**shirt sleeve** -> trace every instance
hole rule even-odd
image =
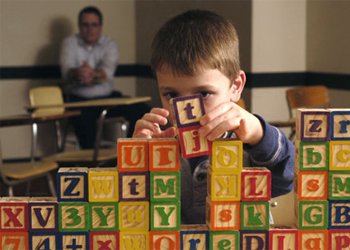
[[[261,117],[257,116],[263,126],[264,132],[263,139],[258,144],[253,146],[245,145],[245,150],[249,153],[252,166],[266,167],[272,172],[272,197],[276,197],[288,193],[293,190],[294,172],[294,156],[295,152],[293,143],[280,130],[264,121]]]
[[[71,38],[73,37],[69,37],[63,40],[60,52],[60,65],[62,77],[63,79],[68,80],[67,77],[67,76],[69,69],[77,67],[75,58],[76,57],[75,52],[77,49],[75,45],[74,44],[74,40]]]
[[[106,43],[105,48],[105,52],[101,63],[100,68],[104,70],[106,74],[107,78],[107,79],[112,80],[114,77],[114,73],[117,67],[119,60],[119,50],[117,44],[112,40],[110,40]]]

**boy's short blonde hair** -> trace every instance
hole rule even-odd
[[[151,64],[153,71],[160,71],[165,68],[171,70],[174,75],[187,75],[191,76],[204,69],[217,69],[231,79],[237,76],[240,69],[239,50],[239,42],[236,30],[232,23],[226,19],[212,12],[203,10],[191,10],[174,17],[166,22],[158,32],[155,37],[152,44],[152,51]]]

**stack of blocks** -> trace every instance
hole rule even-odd
[[[350,132],[350,110],[340,109],[300,109],[297,111],[296,136],[296,170],[295,187],[297,198],[297,202],[296,206],[298,218],[297,224],[299,232],[300,249],[350,249]]]

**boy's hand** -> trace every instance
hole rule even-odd
[[[167,130],[161,130],[160,126],[165,126],[168,122],[167,118],[169,115],[169,111],[165,109],[161,108],[153,108],[150,113],[146,113],[141,119],[136,122],[134,131],[133,136],[133,138],[171,138],[175,137],[176,133],[176,131],[175,127],[171,127],[166,129]]]
[[[263,136],[263,129],[259,119],[247,111],[236,104],[232,102],[227,102],[221,104],[206,114],[201,118],[200,123],[202,126],[199,131],[201,135],[207,137],[208,140],[214,140],[221,137],[226,131],[234,131],[239,139],[248,144],[253,145],[259,143]]]

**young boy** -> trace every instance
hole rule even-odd
[[[202,94],[206,113],[200,120],[201,127],[199,133],[210,141],[220,138],[232,138],[237,137],[244,143],[245,159],[243,167],[265,166],[272,171],[272,196],[274,197],[291,192],[293,185],[294,163],[294,149],[292,143],[276,128],[270,125],[260,117],[252,114],[238,106],[236,102],[240,99],[246,80],[245,73],[240,69],[238,36],[234,27],[229,21],[212,12],[200,10],[191,10],[177,16],[167,22],[157,33],[152,44],[152,52],[151,65],[156,75],[163,108],[153,108],[150,113],[146,113],[136,124],[133,138],[153,138],[176,137],[176,129],[168,123],[174,119],[169,114],[170,105],[169,100],[174,97]],[[182,193],[182,224],[198,224],[205,223],[206,174],[209,164],[208,157],[197,157],[182,161],[181,177]]]

